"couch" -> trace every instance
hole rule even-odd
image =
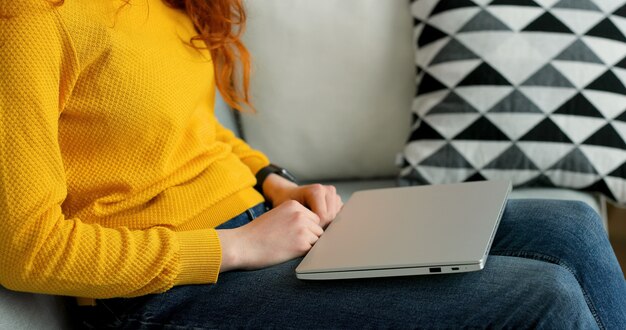
[[[221,123],[243,137],[253,146],[266,152],[272,161],[289,169],[303,182],[322,182],[335,185],[345,202],[357,190],[398,186],[400,154],[411,131],[411,106],[416,88],[413,20],[406,1],[352,0],[311,1],[307,0],[265,0],[248,2],[249,24],[245,39],[255,59],[252,91],[257,113],[235,114],[218,98],[216,113]],[[13,292],[0,287],[0,329],[62,329],[68,327],[61,297]],[[546,198],[579,200],[589,204],[606,220],[606,201],[601,195],[564,188],[535,188],[514,189],[511,198]]]

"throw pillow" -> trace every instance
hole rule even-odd
[[[443,183],[505,178],[512,180],[515,186],[563,187],[603,193],[612,199],[626,204],[626,1],[550,0],[523,1],[509,0],[460,0],[456,1],[416,0],[411,3],[414,25],[418,87],[414,100],[412,132],[404,151],[403,180],[411,184]]]

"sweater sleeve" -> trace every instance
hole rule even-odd
[[[0,285],[14,290],[97,298],[135,296],[164,291],[175,285],[182,284],[216,282],[221,260],[221,252],[216,230],[210,229],[177,233],[167,228],[157,227],[146,230],[130,230],[126,228],[107,228],[75,218],[68,217],[63,213],[62,204],[67,196],[65,173],[58,140],[58,118],[78,76],[78,63],[69,37],[57,12],[48,6],[45,1],[18,1],[12,13],[1,12],[14,4],[0,6]]]
[[[243,163],[248,166],[253,174],[255,174],[262,168],[270,164],[270,160],[262,153],[252,148],[245,142],[241,139],[236,137],[233,132],[225,128],[216,120],[217,140],[228,144],[232,147],[233,153],[239,157]]]

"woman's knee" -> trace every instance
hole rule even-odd
[[[537,320],[535,325],[539,328],[551,328],[555,326],[559,327],[574,328],[593,328],[597,327],[597,321],[589,306],[584,293],[576,278],[567,268],[557,265],[545,263],[542,267],[542,271],[535,274],[531,279],[527,279],[526,283],[533,285],[530,290],[528,296],[523,298],[524,302],[522,307],[533,311],[542,317]]]
[[[493,256],[488,259],[486,267],[483,271],[468,276],[475,276],[479,279],[473,281],[482,289],[470,300],[474,305],[489,306],[489,315],[477,314],[481,318],[493,318],[493,328],[539,328],[548,329],[553,328],[576,329],[581,328],[585,329],[597,327],[595,319],[588,304],[583,290],[574,275],[565,267],[548,262],[538,260],[507,256]]]

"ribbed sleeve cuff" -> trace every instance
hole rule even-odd
[[[216,229],[206,229],[204,230],[196,230],[192,231],[178,232],[180,269],[180,272],[174,285],[197,284],[216,283],[219,275],[222,257],[221,247]]]

